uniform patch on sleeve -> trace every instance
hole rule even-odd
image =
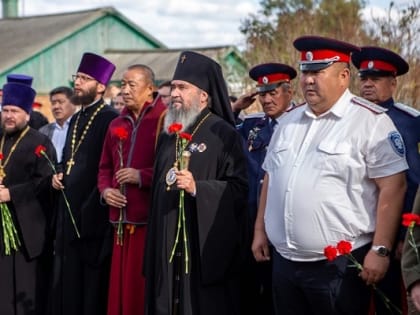
[[[400,156],[404,156],[405,152],[405,148],[404,143],[400,134],[396,131],[393,131],[389,133],[388,137],[389,143],[390,141],[392,147],[396,153]]]

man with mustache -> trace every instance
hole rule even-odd
[[[400,218],[406,185],[404,172],[407,168],[404,145],[401,136],[383,108],[353,95],[348,89],[350,82],[350,54],[361,49],[353,45],[333,39],[315,36],[301,36],[292,43],[301,54],[300,69],[300,84],[306,103],[294,108],[280,117],[279,126],[272,137],[263,166],[266,174],[263,184],[260,204],[254,231],[253,252],[258,262],[273,259],[273,300],[276,314],[304,315],[313,314],[368,314],[371,284],[376,284],[385,274],[389,265],[389,252],[393,245]],[[324,250],[329,246],[336,246],[341,240],[351,244],[353,257],[362,265],[363,270],[352,267],[353,262],[344,254],[331,261],[325,259]],[[275,248],[271,257],[268,249],[268,239]]]
[[[75,224],[80,232],[80,239],[68,212],[68,205],[60,192],[59,194],[55,235],[55,252],[51,298],[51,314],[58,315],[101,315],[106,314],[109,274],[112,246],[112,228],[108,220],[108,209],[106,205],[100,203],[100,194],[97,187],[97,180],[98,168],[104,140],[109,123],[119,115],[115,110],[104,102],[103,97],[106,87],[115,69],[114,65],[106,59],[93,53],[85,53],[82,58],[76,74],[73,75],[74,87],[74,95],[71,102],[82,105],[81,110],[73,116],[69,126],[59,174],[53,177],[52,185],[57,191],[64,189],[75,220]]]
[[[295,69],[287,65],[279,63],[264,63],[255,66],[249,71],[249,75],[253,80],[257,82],[256,89],[256,95],[263,109],[262,113],[253,114],[245,116],[243,123],[238,126],[239,131],[246,143],[246,153],[248,161],[249,182],[248,211],[251,223],[250,228],[250,235],[252,235],[260,196],[262,181],[264,177],[264,171],[261,167],[272,135],[277,125],[277,121],[292,105],[293,90],[291,81],[295,78],[297,74]],[[248,276],[244,280],[243,288],[248,295],[246,299],[249,303],[247,310],[247,314],[273,314],[271,284],[271,262],[257,263],[249,249],[249,263],[247,271]],[[236,101],[234,105],[240,108],[245,108],[250,99],[243,95]]]
[[[41,315],[46,314],[47,291],[52,258],[50,225],[52,210],[50,181],[53,172],[46,158],[41,155],[36,156],[36,150],[40,145],[51,161],[55,161],[55,151],[51,142],[47,137],[28,125],[31,111],[36,92],[26,83],[9,82],[3,86],[3,99],[1,121],[0,148],[0,201],[1,205],[0,246],[0,314],[9,315],[19,315],[28,314]],[[7,224],[3,207],[7,207],[10,213],[10,219],[16,230],[15,241],[15,249],[6,237],[11,235],[4,230]],[[32,77],[24,76],[28,78],[32,83]]]
[[[171,100],[165,120],[164,130],[159,139],[157,148],[152,189],[152,202],[147,234],[145,261],[146,291],[146,315],[191,315],[195,314],[208,315],[228,315],[241,314],[239,293],[240,289],[241,265],[245,243],[246,223],[247,174],[245,157],[240,136],[235,129],[234,122],[227,91],[220,65],[211,59],[195,52],[186,51],[181,53],[171,84]],[[190,155],[189,165],[185,166],[180,156]]]
[[[370,46],[361,47],[361,51],[352,55],[352,62],[358,70],[359,80],[359,91],[361,96],[374,103],[386,108],[386,113],[392,120],[403,138],[406,149],[406,155],[409,168],[406,173],[407,185],[407,191],[405,195],[403,210],[405,212],[411,212],[418,185],[420,184],[420,112],[413,108],[395,101],[393,95],[397,87],[397,77],[403,75],[409,71],[409,64],[402,57],[390,50],[378,47]],[[401,258],[403,243],[406,229],[400,228],[395,245],[391,254],[391,260],[390,267],[385,278],[377,285],[381,290],[386,293],[388,298],[396,305],[401,307],[406,304],[404,299],[400,298],[405,295],[401,290]],[[387,309],[381,304],[379,299],[376,299],[376,309],[379,314],[385,313]]]

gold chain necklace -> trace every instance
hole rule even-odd
[[[105,103],[102,103],[95,111],[84,128],[84,129],[78,142],[76,146],[76,136],[80,115],[81,117],[81,110],[78,115],[74,126],[72,132],[71,149],[71,153],[69,161],[67,161],[67,168],[66,175],[69,175],[72,167],[75,163],[74,159],[75,155],[84,139],[88,131],[96,116],[99,112],[105,105]]]
[[[166,175],[167,190],[169,190],[171,185],[175,183],[176,181],[176,175],[175,173],[178,169],[179,163],[182,153],[183,152],[178,152],[182,149],[181,146],[179,134],[177,132],[176,136],[175,153],[175,161],[172,168],[169,169]],[[195,134],[204,122],[211,114],[211,112],[209,112],[201,119],[197,125],[193,130],[191,134],[191,139]],[[185,148],[187,147],[190,141],[189,141],[185,144]]]
[[[26,126],[26,127],[21,133],[17,140],[13,145],[11,148],[9,153],[4,163],[3,162],[3,156],[0,160],[0,181],[4,179],[6,176],[5,170],[4,170],[8,163],[17,146],[29,130],[29,126]],[[0,147],[0,151],[1,155],[3,155],[3,151],[5,139],[5,134],[3,134],[1,141]]]

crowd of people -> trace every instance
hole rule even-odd
[[[84,53],[73,77],[73,88],[62,86],[52,89],[49,96],[54,121],[38,129],[29,124],[36,92],[30,74],[10,74],[2,89],[0,149],[0,315],[307,315],[420,314],[420,262],[416,241],[420,241],[420,233],[413,224],[410,234],[401,225],[402,212],[420,213],[420,112],[393,99],[398,77],[409,71],[409,66],[400,56],[387,49],[369,46],[361,47],[335,39],[316,36],[301,36],[292,43],[300,55],[298,80],[305,101],[298,106],[294,101],[293,81],[298,75],[294,67],[276,61],[255,65],[249,71],[249,77],[256,82],[255,90],[234,98],[229,95],[220,65],[213,59],[192,51],[183,51],[180,55],[172,79],[156,87],[154,70],[144,64],[133,64],[122,72],[120,91],[108,106],[104,95],[116,65],[98,54]],[[358,69],[359,91],[350,91],[351,63]],[[264,112],[243,116],[240,112],[257,100]]]

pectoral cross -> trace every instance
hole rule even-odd
[[[72,157],[66,164],[67,164],[67,168],[66,175],[69,175],[72,167],[75,163]]]
[[[4,179],[6,176],[6,172],[5,174],[4,167],[2,166],[0,166],[0,180]]]

